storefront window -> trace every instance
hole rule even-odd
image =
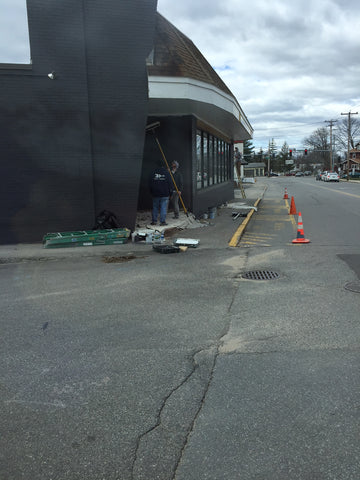
[[[202,175],[202,168],[203,170],[202,163],[202,158],[203,154],[202,149],[202,132],[198,130],[197,132],[196,139],[196,152],[197,172],[197,189],[199,189],[203,188]]]
[[[218,139],[214,137],[214,169],[213,174],[214,184],[217,184],[218,182],[218,141],[219,141]]]
[[[203,186],[206,187],[208,186],[208,134],[205,132],[203,132]]]
[[[224,170],[225,165],[224,148],[224,141],[221,140],[219,144],[219,160],[220,178],[220,182],[223,182],[225,179],[225,175]]]
[[[230,166],[231,158],[231,151],[230,144],[219,138],[207,132],[201,130],[197,130],[196,141],[197,182],[197,189],[201,189],[213,185],[228,181],[231,177],[231,170]]]
[[[231,165],[231,159],[230,146],[229,144],[225,144],[225,174],[226,178],[229,178]]]
[[[214,137],[211,135],[209,135],[208,157],[208,184],[209,186],[214,184]]]

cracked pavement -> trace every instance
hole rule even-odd
[[[1,333],[0,384],[2,407],[0,414],[0,478],[7,480],[198,480],[358,480],[360,468],[359,427],[359,295],[343,289],[346,283],[358,281],[358,274],[351,267],[357,245],[318,247],[315,243],[305,250],[288,244],[294,233],[280,200],[284,189],[269,181],[269,189],[243,243],[252,247],[228,248],[228,243],[236,227],[230,209],[222,209],[214,224],[185,236],[200,239],[200,247],[175,255],[160,255],[144,244],[116,247],[124,254],[135,253],[132,262],[105,263],[102,257],[114,249],[46,253],[49,261],[30,260],[19,251],[20,262],[11,261],[0,264]],[[241,278],[242,271],[261,269],[275,270],[281,275],[275,281],[255,282]],[[305,208],[306,227],[315,238],[315,220],[312,226]],[[271,223],[275,226],[263,243]],[[324,228],[316,234],[323,240]]]
[[[229,312],[236,289],[232,267],[225,262],[234,255],[225,245],[222,252],[210,247],[203,238],[203,247],[182,254],[160,255],[145,246],[139,246],[136,260],[120,264],[104,263],[100,257],[62,258],[46,262],[23,261],[1,265],[2,337],[0,384],[3,407],[0,416],[0,428],[3,433],[0,440],[1,478],[12,480],[31,477],[37,480],[100,480],[173,479],[180,463],[195,421],[200,412],[211,381],[221,339],[229,329]]]

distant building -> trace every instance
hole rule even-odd
[[[357,144],[353,150],[352,148],[349,152],[350,156],[349,157],[349,166],[347,159],[341,162],[341,171],[346,172],[348,167],[350,173],[353,171],[357,173],[360,173],[360,144]]]
[[[265,163],[261,162],[252,162],[254,163],[249,163],[245,166],[244,167],[244,176],[247,177],[255,177],[264,176],[265,169],[266,167]]]

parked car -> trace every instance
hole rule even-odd
[[[304,174],[306,176],[311,176],[311,171],[305,171]]]
[[[296,172],[295,177],[303,177],[304,175],[304,173],[302,172]]]
[[[339,176],[337,172],[334,172],[328,171],[323,177],[322,179],[326,182],[335,181],[335,182],[339,182]]]

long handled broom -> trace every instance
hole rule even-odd
[[[187,217],[189,217],[189,214],[187,209],[186,208],[184,203],[180,192],[168,164],[167,160],[160,143],[156,134],[155,133],[155,129],[160,126],[160,122],[156,122],[147,126],[146,127],[146,131],[150,131],[154,136],[156,142],[160,151],[165,164],[168,171],[169,172],[177,193],[181,202],[182,206]]]

